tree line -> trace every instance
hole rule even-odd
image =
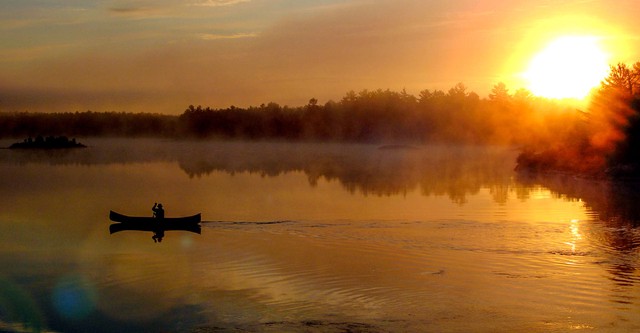
[[[328,101],[322,106],[313,97],[306,106],[293,108],[273,103],[243,109],[232,107],[225,109],[215,109],[191,106],[179,117],[180,133],[200,137],[243,138],[255,139],[276,138],[299,140],[364,142],[435,142],[511,143],[542,142],[550,140],[552,135],[565,131],[567,123],[579,118],[578,113],[559,102],[533,96],[530,92],[522,89],[511,95],[503,83],[496,84],[488,98],[482,99],[475,92],[471,92],[460,82],[446,92],[439,90],[422,90],[417,97],[404,91],[376,90],[349,91],[340,101]]]
[[[591,101],[581,120],[571,125],[574,129],[572,135],[568,137],[559,136],[546,147],[529,145],[518,158],[518,169],[537,172],[558,171],[575,173],[606,178],[637,178],[640,173],[640,61],[631,66],[621,63],[611,66],[609,74],[601,83],[600,87],[592,94]]]
[[[306,105],[297,107],[282,106],[274,102],[246,108],[232,107],[218,109],[191,105],[179,116],[149,113],[101,112],[36,113],[0,113],[0,136],[5,137],[17,137],[41,135],[64,135],[72,137],[107,136],[135,137],[152,136],[179,138],[201,138],[369,142],[409,142],[413,143],[434,142],[491,143],[525,144],[541,146],[565,138],[571,138],[578,129],[582,113],[557,101],[533,96],[529,91],[521,89],[511,93],[504,83],[496,84],[487,98],[481,98],[461,83],[447,90],[422,90],[415,96],[404,91],[376,90],[349,91],[339,100],[320,104],[312,97]]]

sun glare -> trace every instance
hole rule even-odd
[[[523,75],[528,84],[528,89],[536,95],[551,98],[571,98],[582,99],[605,78],[609,70],[608,59],[608,54],[600,47],[598,38],[590,36],[566,36],[554,40],[532,58],[527,70]]]

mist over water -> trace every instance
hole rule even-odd
[[[536,177],[513,173],[517,150],[495,146],[429,145],[425,146],[194,141],[85,139],[88,149],[68,151],[0,151],[0,257],[2,288],[0,295],[0,328],[15,332],[20,325],[64,332],[210,331],[323,332],[348,331],[380,332],[391,331],[529,331],[540,332],[588,329],[595,331],[631,331],[640,328],[637,261],[640,238],[634,186],[577,179],[560,175]],[[150,216],[153,202],[163,202],[167,216],[203,215],[202,234],[169,230],[161,244],[154,243],[149,232],[125,231],[109,235],[108,210],[135,216]]]

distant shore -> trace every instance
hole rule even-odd
[[[45,137],[41,136],[37,136],[35,139],[31,137],[26,138],[21,142],[17,142],[10,145],[7,149],[58,149],[81,148],[86,148],[87,146],[81,143],[77,142],[75,138],[70,140],[65,136],[60,136],[56,137],[52,136]]]

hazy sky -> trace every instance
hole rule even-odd
[[[116,111],[180,113],[190,104],[217,107],[257,105],[273,101],[282,105],[301,106],[314,96],[321,104],[330,99],[339,100],[348,90],[377,89],[406,90],[413,95],[424,89],[448,89],[460,81],[484,97],[495,83],[503,81],[513,90],[521,85],[520,76],[532,56],[554,37],[569,34],[598,36],[611,56],[611,63],[640,61],[640,54],[635,50],[640,32],[640,3],[634,0],[611,1],[607,0],[492,0],[488,1],[378,0],[140,0],[136,1],[82,0],[3,0],[0,5],[0,111]]]

